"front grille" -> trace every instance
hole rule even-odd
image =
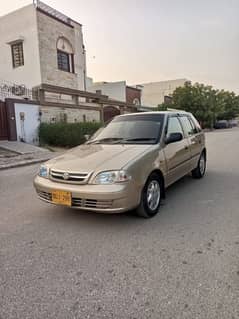
[[[55,170],[50,170],[50,179],[56,181],[60,181],[64,183],[82,184],[86,184],[88,181],[91,174],[92,173],[80,173],[70,172]]]
[[[38,196],[43,199],[50,201],[52,201],[52,194],[50,193],[45,192],[41,191],[37,191]]]
[[[95,209],[93,208],[100,209],[108,209],[112,208],[113,201],[111,200],[102,200],[86,199],[76,198],[72,198],[72,207],[79,208],[84,208]],[[50,202],[52,202],[52,194],[47,192],[39,191],[37,191],[38,196],[41,198]]]
[[[109,209],[112,207],[113,201],[111,200],[100,200],[86,199],[72,198],[72,206],[75,207],[90,208],[105,209]]]

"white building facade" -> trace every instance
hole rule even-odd
[[[82,90],[86,89],[86,63],[82,29],[81,25],[52,8],[37,0],[36,2],[20,9],[7,15],[0,17],[0,48],[1,52],[0,69],[0,80],[20,85],[24,85],[28,88],[32,88],[38,86],[43,83]]]
[[[184,84],[189,81],[186,79],[175,79],[177,80],[162,81],[158,82],[154,82],[137,85],[141,90],[142,92],[142,105],[149,107],[156,107],[164,102],[166,96],[171,96],[176,88],[184,86]]]
[[[126,102],[130,104],[137,105],[141,105],[141,89],[133,86],[128,86],[126,82],[127,81],[107,82],[93,82],[93,80],[89,78],[87,80],[87,91],[94,93],[98,93],[100,94],[107,95],[109,98],[123,102]]]
[[[95,82],[89,83],[89,85],[87,89],[87,91],[95,93],[97,92],[101,92],[103,94],[108,96],[113,99],[125,102],[126,100],[126,82],[124,81],[119,81],[115,82]]]

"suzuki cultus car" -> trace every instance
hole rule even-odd
[[[122,115],[116,117],[104,128],[97,133],[87,142],[40,166],[39,172],[34,181],[35,188],[40,199],[53,204],[67,206],[78,209],[106,213],[119,213],[134,209],[141,216],[147,218],[156,215],[160,208],[161,199],[165,197],[165,192],[168,186],[189,173],[195,178],[201,178],[205,175],[207,154],[205,144],[205,137],[197,121],[192,114],[184,112],[146,112],[141,113]]]

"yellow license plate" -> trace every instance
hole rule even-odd
[[[67,206],[71,206],[72,199],[71,192],[63,191],[62,191],[57,190],[52,192],[52,202],[56,204],[66,205]]]

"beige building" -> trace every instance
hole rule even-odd
[[[174,91],[177,87],[179,87],[184,86],[185,82],[189,81],[186,79],[175,79],[177,80],[162,81],[158,82],[154,82],[137,85],[142,91],[142,97],[141,99],[142,105],[149,107],[157,107],[158,105],[163,103],[165,99],[165,96],[171,96]]]
[[[141,89],[139,88],[127,85],[126,81],[108,82],[94,82],[89,77],[87,80],[87,91],[94,93],[98,93],[106,95],[110,98],[116,100],[123,102],[126,102],[130,104],[137,105],[137,106],[141,105]]]
[[[85,52],[83,40],[82,25],[43,3],[39,1],[35,1],[34,3],[2,17],[0,17],[0,48],[1,52],[0,69],[0,80],[6,81],[31,88],[39,85],[43,83],[82,90],[85,90],[86,74]]]
[[[83,122],[107,122],[117,115],[137,111],[137,107],[140,103],[140,90],[136,88],[127,86],[125,82],[117,82],[109,92],[104,93],[99,89],[87,91],[87,84],[92,82],[86,75],[86,61],[81,24],[75,21],[40,1],[35,0],[32,4],[18,10],[0,18],[0,48],[1,52],[0,67],[0,139],[19,140],[34,144],[38,143],[38,127],[41,122],[51,123],[64,122],[70,123]],[[116,95],[111,96],[112,90]]]
[[[109,82],[93,82],[93,81],[90,83],[88,83],[87,91],[95,93],[97,92],[101,92],[101,93],[106,95],[113,99],[121,101],[126,101],[126,83],[125,81]]]

